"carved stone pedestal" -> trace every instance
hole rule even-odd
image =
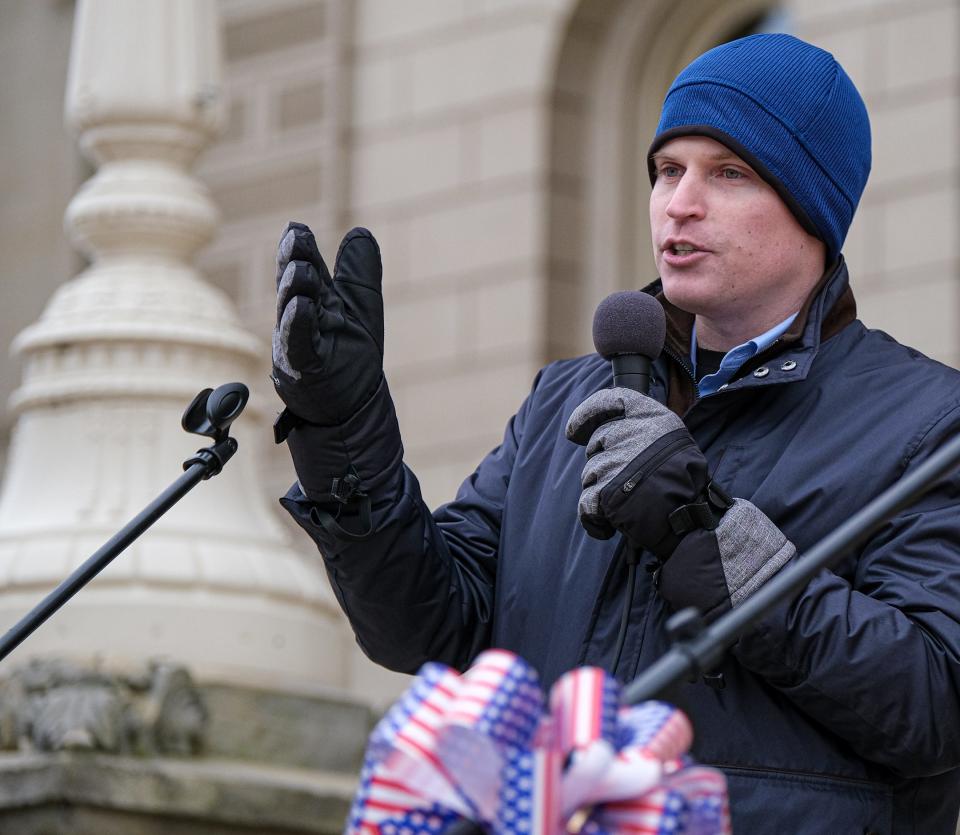
[[[0,629],[8,628],[177,477],[200,443],[180,429],[180,414],[200,389],[261,374],[270,351],[242,328],[229,297],[205,282],[191,263],[194,254],[215,232],[218,212],[205,188],[191,172],[193,161],[214,136],[223,113],[218,83],[219,32],[214,0],[80,0],[77,7],[67,100],[68,121],[97,170],[73,198],[65,216],[67,232],[91,264],[57,290],[39,319],[19,335],[14,346],[24,363],[23,382],[10,401],[17,417],[0,492]],[[68,656],[80,661],[101,655],[122,664],[157,656],[177,659],[202,679],[293,689],[343,685],[345,657],[343,622],[317,555],[292,547],[260,482],[254,433],[268,436],[263,406],[254,399],[233,429],[241,447],[225,472],[189,495],[18,649],[16,658]]]

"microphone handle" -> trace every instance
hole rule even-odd
[[[631,389],[640,393],[645,394],[649,393],[651,361],[649,357],[639,354],[623,354],[613,356],[611,360],[613,371],[613,386]]]
[[[651,358],[638,353],[613,355],[610,359],[613,371],[613,387],[628,388],[644,395],[648,394],[650,383]],[[609,668],[616,674],[624,647],[633,602],[637,561],[641,550],[628,541],[627,546],[627,572],[626,585],[627,591],[622,612],[620,627],[615,647],[613,665]]]

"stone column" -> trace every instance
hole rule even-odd
[[[255,359],[268,351],[240,327],[229,298],[203,281],[189,260],[216,232],[217,210],[189,167],[221,125],[218,30],[214,0],[79,0],[77,7],[66,107],[67,122],[98,171],[78,192],[66,211],[66,232],[91,265],[59,289],[38,321],[19,335],[13,346],[24,360],[23,382],[10,401],[17,417],[0,498],[0,628],[7,628],[177,475],[181,464],[203,441],[180,430],[180,414],[197,390],[232,380],[249,381]],[[258,484],[254,431],[265,432],[263,404],[253,403],[234,428],[241,449],[221,475],[201,485],[10,657],[12,662],[50,655],[123,662],[161,655],[187,665],[200,680],[269,685],[276,690],[342,684],[342,629],[318,558],[293,551]]]

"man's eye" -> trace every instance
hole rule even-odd
[[[659,171],[659,175],[670,178],[679,176],[680,170],[678,166],[670,165],[663,165]]]
[[[722,170],[722,174],[725,179],[732,180],[737,180],[743,178],[744,174],[737,169],[733,168],[725,168]]]

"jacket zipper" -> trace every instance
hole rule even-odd
[[[629,546],[625,536],[621,536],[602,581],[598,595],[595,599],[590,620],[587,627],[587,633],[583,640],[577,662],[577,666],[584,665],[593,635],[596,629],[599,620],[602,601],[609,592],[613,574],[617,569],[625,551]]]
[[[698,384],[693,370],[689,363],[689,360],[678,355],[665,345],[663,352],[677,362],[686,373],[693,384],[695,393],[695,402],[699,400],[701,396]]]

